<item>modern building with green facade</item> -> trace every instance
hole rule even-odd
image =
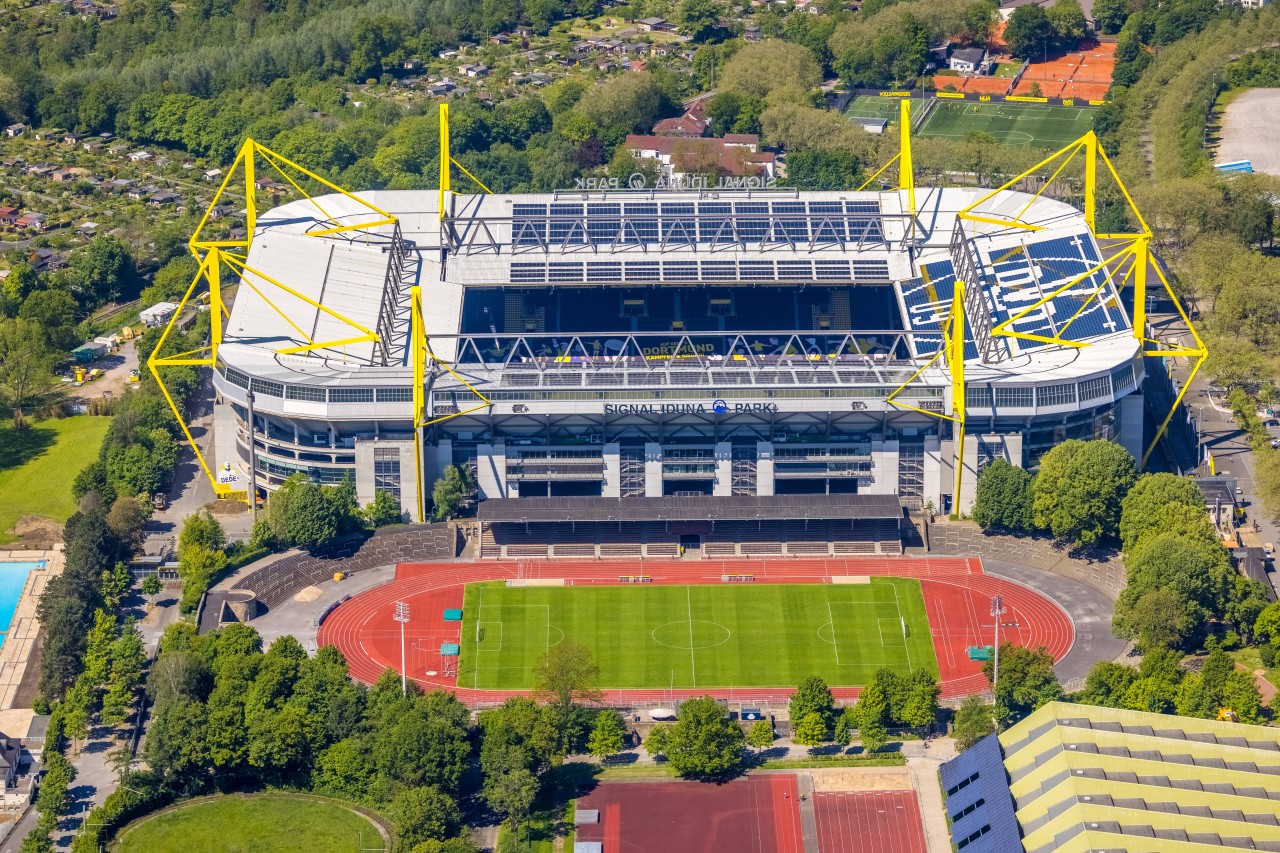
[[[1065,703],[1050,703],[997,737],[993,736],[943,767],[942,777],[955,844],[966,853],[1010,851],[1007,804],[997,792],[998,772],[989,756],[998,745],[1023,849],[1031,853],[1187,853],[1222,849],[1280,851],[1280,729]]]

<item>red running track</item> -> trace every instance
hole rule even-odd
[[[813,796],[818,838],[818,853],[927,853],[920,809],[915,791],[841,792],[817,793]]]
[[[545,561],[527,564],[536,577],[562,578],[573,584],[617,584],[619,576],[648,575],[658,584],[720,584],[722,574],[752,574],[756,583],[821,583],[842,575],[880,575],[920,578],[939,666],[942,697],[953,698],[988,689],[979,662],[968,660],[967,647],[992,643],[995,625],[990,613],[990,596],[1001,593],[1007,610],[1000,622],[1001,639],[1030,647],[1045,646],[1056,662],[1066,656],[1074,641],[1074,625],[1064,609],[1041,593],[1013,582],[984,574],[978,558],[869,557],[865,558],[707,561]],[[439,653],[440,643],[459,643],[461,624],[442,621],[445,608],[462,608],[465,583],[516,577],[516,563],[489,562],[400,564],[393,581],[359,594],[336,608],[319,629],[317,643],[337,645],[347,659],[352,676],[371,684],[388,667],[399,670],[401,633],[392,616],[396,601],[407,601],[412,619],[405,627],[405,656],[409,676],[426,689],[441,687],[455,691],[463,702],[478,705],[500,702],[521,692],[459,688]],[[618,703],[650,703],[708,694],[737,701],[782,702],[791,694],[788,687],[735,690],[610,690],[605,700]],[[848,687],[832,691],[840,698],[855,698],[859,690]]]
[[[635,783],[604,783],[577,801],[576,810],[599,809],[601,823],[576,826],[576,841],[601,841],[605,853],[804,853],[795,775],[764,774],[717,785],[691,785],[686,782]]]

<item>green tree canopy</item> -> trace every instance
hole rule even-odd
[[[592,755],[603,757],[621,752],[624,747],[624,737],[625,731],[621,717],[617,712],[611,709],[606,709],[597,713],[588,742],[588,748]]]
[[[1204,495],[1193,480],[1170,473],[1153,473],[1140,476],[1122,500],[1119,532],[1123,551],[1130,552],[1144,536],[1152,533],[1177,531],[1192,534],[1207,530],[1208,537],[1216,542],[1216,536],[1206,516]]]
[[[765,749],[773,745],[774,739],[774,733],[772,723],[766,719],[761,719],[755,721],[747,732],[746,741],[748,745],[757,749]]]
[[[666,739],[665,752],[672,767],[682,776],[700,779],[716,779],[735,775],[742,766],[744,736],[737,724],[729,718],[722,706],[712,698],[704,696],[687,700],[680,706],[677,722],[671,727]]]
[[[1035,525],[1032,507],[1032,474],[1001,459],[996,459],[983,468],[977,480],[976,498],[972,512],[973,520],[985,530],[990,529],[1017,531],[1029,530]]]
[[[994,732],[994,710],[983,701],[982,697],[975,694],[967,697],[956,711],[952,732],[958,750],[963,751],[971,747],[983,738]]]
[[[797,721],[793,721],[792,739],[795,743],[806,746],[815,747],[820,745],[828,740],[828,728],[822,715],[815,711],[810,711]]]
[[[997,716],[1004,722],[1016,722],[1048,702],[1063,698],[1064,693],[1054,673],[1052,656],[1042,647],[1034,650],[1003,641],[1000,646],[998,683],[993,684]],[[990,682],[993,677],[994,663],[993,659],[984,662],[983,673]]]
[[[1040,470],[1033,483],[1033,509],[1037,526],[1049,530],[1056,537],[1073,539],[1077,544],[1091,545],[1116,536],[1119,531],[1122,500],[1136,479],[1136,465],[1132,456],[1120,446],[1105,440],[1082,441],[1069,439],[1042,456]],[[1026,6],[1020,10],[1040,7]]]
[[[598,701],[601,695],[598,686],[599,668],[590,649],[573,640],[566,639],[547,650],[534,664],[535,692],[553,702],[562,708],[566,708],[576,701],[589,702]]]
[[[1053,43],[1055,36],[1053,25],[1046,11],[1036,3],[1016,8],[1007,21],[1003,36],[1010,53],[1022,59],[1031,59],[1041,57]]]
[[[822,69],[811,51],[803,45],[777,39],[770,39],[745,45],[726,62],[717,82],[718,92],[737,93],[754,98],[764,99],[774,91],[786,88],[793,90],[800,95],[818,86],[822,80]]]
[[[833,724],[835,715],[834,700],[829,687],[820,676],[812,675],[803,680],[789,701],[789,714],[792,721],[799,721],[812,712],[818,713],[827,728]]]

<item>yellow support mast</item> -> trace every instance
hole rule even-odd
[[[249,266],[247,262],[258,219],[256,188],[258,160],[278,174],[317,209],[316,222],[329,227],[307,232],[307,236],[316,237],[395,224],[398,220],[389,213],[249,138],[244,141],[211,203],[189,239],[188,247],[199,264],[197,271],[146,364],[179,423],[185,437],[219,499],[252,501],[247,490],[232,490],[228,484],[218,482],[187,425],[184,416],[164,382],[161,368],[168,366],[216,367],[229,311],[222,288],[224,266],[244,285],[251,289],[307,343],[275,350],[281,354],[297,354],[379,339],[376,333],[323,305],[281,281]],[[163,355],[165,346],[201,283],[208,288],[211,325],[209,345],[185,352]],[[350,326],[356,334],[336,341],[316,341],[265,294],[267,289],[279,290]],[[238,239],[207,238],[204,233],[216,207],[234,185],[238,190],[242,180],[246,215],[246,236]],[[311,180],[356,203],[373,217],[354,222],[346,221],[351,215],[335,218],[295,180],[295,175]],[[251,424],[249,440],[253,440]]]
[[[882,174],[894,164],[898,165],[898,178],[897,189],[907,193],[907,210],[909,217],[908,232],[914,234],[917,215],[913,159],[911,144],[911,122],[910,99],[904,96],[900,101],[899,114],[899,151],[858,187],[858,192],[863,191]]]

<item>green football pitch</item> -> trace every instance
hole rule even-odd
[[[1038,104],[949,102],[941,101],[915,132],[920,137],[964,138],[972,132],[986,133],[1006,144],[1055,149],[1064,147],[1089,131],[1093,124],[1093,110],[1076,107],[1047,106]]]
[[[591,649],[599,666],[602,689],[786,687],[816,673],[834,686],[864,685],[876,669],[889,666],[902,673],[921,668],[939,674],[919,581],[875,576],[864,584],[649,586],[508,587],[502,582],[471,584],[465,590],[458,686],[485,689],[532,689],[532,666],[547,649],[569,637]]]

